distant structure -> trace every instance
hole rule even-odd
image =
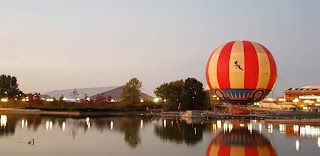
[[[290,88],[284,92],[284,97],[285,102],[292,102],[301,108],[306,107],[315,106],[320,106],[320,82],[319,84],[313,85],[308,85],[301,88]]]
[[[99,95],[104,97],[109,101],[113,102],[117,102],[120,101],[120,96],[122,91],[123,93],[124,89],[124,86],[113,86],[112,87],[108,87],[88,88],[78,88],[63,90],[57,90],[46,93],[40,96],[48,98],[47,97],[59,99],[62,95],[63,96],[65,101],[75,101],[78,99],[76,98],[82,99],[86,98],[86,97],[90,99],[95,100]],[[147,101],[152,101],[153,97],[144,93],[140,92],[140,100]]]

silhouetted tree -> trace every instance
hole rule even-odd
[[[203,87],[202,83],[197,80],[194,78],[189,78],[185,80],[183,87],[182,97],[181,101],[182,105],[181,104],[182,109],[186,110],[187,109],[195,110],[196,109],[201,109],[205,107],[205,103],[206,95],[202,87]]]
[[[133,78],[129,80],[130,81],[126,83],[124,87],[125,89],[121,94],[120,101],[122,104],[129,105],[133,105],[140,102],[140,90],[142,86],[142,82],[137,79],[137,78]]]
[[[96,98],[96,100],[94,102],[95,105],[101,105],[99,106],[106,104],[106,98],[102,95],[104,94],[99,94]]]
[[[17,80],[15,76],[6,75],[2,74],[0,77],[0,96],[2,97],[15,98],[17,95],[22,94],[22,91],[19,90]]]
[[[181,105],[182,109],[186,110],[187,109],[199,109],[204,108],[205,104],[205,99],[206,97],[202,87],[203,86],[201,82],[200,82],[194,78],[189,78],[184,81],[185,80],[179,80],[168,83],[165,83],[156,88],[154,92],[157,97],[160,97],[167,100],[165,106],[172,110],[177,110],[179,103],[181,103]]]

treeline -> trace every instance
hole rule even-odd
[[[38,108],[54,107],[58,108],[87,107],[113,107],[120,110],[144,110],[148,108],[152,108],[170,110],[187,110],[210,109],[210,99],[211,97],[210,92],[205,92],[203,89],[203,84],[195,78],[190,78],[178,80],[162,84],[153,91],[157,100],[148,101],[141,98],[141,94],[142,82],[136,78],[132,78],[125,84],[124,89],[120,96],[120,102],[111,102],[111,97],[107,98],[100,94],[96,99],[89,99],[87,96],[74,102],[65,101],[63,96],[59,97],[52,97],[49,101],[40,99],[40,93],[33,93],[25,94],[19,90],[16,76],[4,75],[0,75],[0,98],[7,98],[6,107],[13,107],[17,106],[31,108],[35,107]],[[2,101],[2,108],[4,104]]]

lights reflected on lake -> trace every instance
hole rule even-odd
[[[37,156],[45,154],[45,149],[52,149],[55,151],[45,155],[65,155],[62,149],[77,149],[77,152],[69,151],[68,155],[86,155],[94,153],[96,155],[104,155],[108,153],[111,155],[214,155],[219,153],[220,149],[229,149],[229,154],[235,151],[243,151],[250,150],[263,152],[268,155],[311,155],[320,151],[320,131],[319,126],[307,124],[303,125],[279,123],[275,123],[256,120],[219,120],[167,118],[137,117],[83,117],[71,118],[48,116],[27,115],[1,115],[1,121],[0,138],[2,138],[0,145],[9,156],[17,147],[23,149],[20,154]],[[39,148],[37,153],[31,149],[24,147],[34,138],[34,147]],[[23,139],[27,141],[20,141]]]
[[[4,127],[5,129],[7,122],[7,115],[1,115],[1,127]]]

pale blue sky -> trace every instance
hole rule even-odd
[[[287,89],[291,87],[300,87],[304,85],[320,83],[319,47],[320,25],[320,2],[316,0],[312,1],[277,0],[255,1],[244,0],[224,1],[184,0],[116,0],[112,1],[102,0],[27,0],[0,0],[0,73],[17,76],[20,88],[24,92],[39,92],[43,93],[59,89],[112,86],[125,84],[131,77],[136,77],[143,82],[143,91],[153,96],[153,90],[162,83],[192,77],[199,79],[206,87],[205,72],[206,63],[213,50],[222,44],[234,40],[249,40],[261,43],[269,49],[275,58],[278,69],[278,79],[275,89],[275,95],[280,95]]]

